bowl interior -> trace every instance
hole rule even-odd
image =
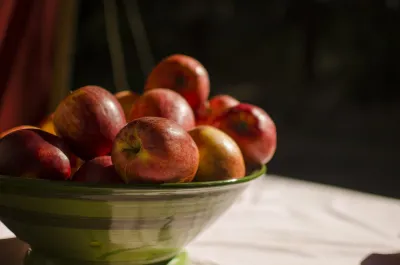
[[[17,178],[2,176],[0,180],[0,220],[19,238],[31,245],[35,250],[54,257],[105,264],[125,262],[132,264],[151,264],[171,258],[230,207],[235,200],[251,181],[264,174],[266,170],[265,166],[242,179],[210,182],[151,185],[98,185]]]

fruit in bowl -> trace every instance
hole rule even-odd
[[[212,125],[213,121],[225,111],[230,108],[239,104],[240,102],[236,99],[231,96],[223,94],[222,95],[218,95],[213,97],[208,101],[203,104],[197,113],[197,125]]]
[[[245,166],[243,157],[240,149],[234,140],[228,135],[216,128],[203,125],[204,126],[199,126],[189,132],[199,149],[200,157],[199,166],[195,176],[195,181],[208,181],[219,180],[236,179],[244,177],[245,173]]]
[[[0,139],[13,132],[18,130],[25,129],[39,129],[39,127],[28,125],[19,125],[21,126],[17,126],[9,129],[1,133],[0,134]]]
[[[110,153],[114,139],[118,132],[126,123],[126,119],[121,106],[115,96],[103,88],[96,86],[85,86],[74,91],[65,98],[58,106],[54,114],[53,121],[57,135],[62,137],[76,155],[84,160],[89,160],[99,156],[106,155]]]
[[[68,148],[61,138],[40,129],[30,128],[23,128],[12,132],[0,139],[0,174],[18,177],[35,178],[46,178],[56,180],[64,180],[69,179],[71,174],[70,153]]]
[[[214,120],[213,125],[225,132],[234,139],[241,149],[245,160],[249,166],[255,166],[268,163],[274,155],[276,148],[276,143],[277,139],[276,132],[276,127],[273,121],[267,113],[262,109],[251,104],[241,103],[227,110]]]
[[[146,92],[138,99],[136,100],[131,109],[128,120],[130,121],[138,118],[151,116],[154,117],[160,117],[168,119],[176,122],[186,130],[192,129],[195,125],[195,120],[193,112],[191,108],[187,102],[182,96],[175,92],[169,89],[157,88],[159,89],[153,89]]]
[[[125,182],[141,183],[145,182],[150,183],[185,182],[190,182],[193,178],[199,165],[199,154],[197,146],[191,137],[183,128],[173,121],[164,118],[156,117],[142,117],[134,120],[126,125],[118,134],[115,139],[112,151],[112,160],[117,171]]]
[[[176,91],[184,97],[195,112],[196,112],[201,105],[207,100],[210,92],[210,85],[208,73],[204,66],[199,61],[192,57],[181,54],[175,54],[165,58],[152,70],[147,79],[145,86],[145,90],[149,90],[157,88],[167,88]]]
[[[84,86],[68,94],[52,114],[40,125],[42,129],[21,125],[2,133],[0,140],[0,218],[17,237],[30,244],[33,250],[26,261],[35,264],[121,264],[144,265],[167,261],[176,255],[192,240],[230,206],[251,181],[265,173],[265,165],[273,157],[276,147],[276,127],[270,116],[261,108],[238,100],[228,95],[218,95],[209,99],[209,85],[208,73],[202,64],[191,56],[175,54],[168,57],[158,64],[147,78],[144,95],[139,95],[129,91],[113,94],[98,86]]]
[[[90,183],[97,184],[111,184],[124,183],[120,175],[116,172],[114,167],[112,163],[111,156],[100,156],[88,161],[84,162],[79,168],[73,175],[72,180],[76,182]]]

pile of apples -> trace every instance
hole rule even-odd
[[[54,112],[38,126],[25,125],[16,127],[0,135],[0,175],[57,180],[65,180],[90,183],[173,183],[197,181],[211,181],[242,178],[252,169],[270,161],[276,150],[276,128],[274,122],[266,112],[257,106],[241,102],[228,95],[218,95],[209,99],[210,87],[209,76],[204,66],[197,60],[189,56],[177,54],[163,59],[148,76],[143,94],[139,95],[130,91],[124,91],[114,94],[98,86],[84,86],[72,92],[62,100]]]

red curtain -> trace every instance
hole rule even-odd
[[[46,114],[52,84],[53,52],[58,4],[60,0],[0,0],[0,132],[19,125],[28,124],[34,125],[38,123]]]

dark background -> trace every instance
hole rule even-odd
[[[152,55],[156,62],[173,53],[182,53],[193,56],[203,63],[210,73],[212,95],[223,93],[228,93],[243,101],[259,105],[265,109],[276,122],[278,133],[278,149],[274,158],[269,164],[269,173],[277,174],[400,198],[400,168],[398,164],[400,141],[400,4],[399,0],[358,1],[344,0],[322,0],[318,1],[282,0],[256,1],[212,0],[208,1],[192,0],[138,1]],[[103,1],[93,0],[83,0],[80,6],[73,84],[75,88],[89,84],[96,84],[115,91],[105,29]],[[124,6],[119,2],[119,17],[129,83],[132,90],[142,92],[146,73],[141,70],[136,44],[129,27]]]

